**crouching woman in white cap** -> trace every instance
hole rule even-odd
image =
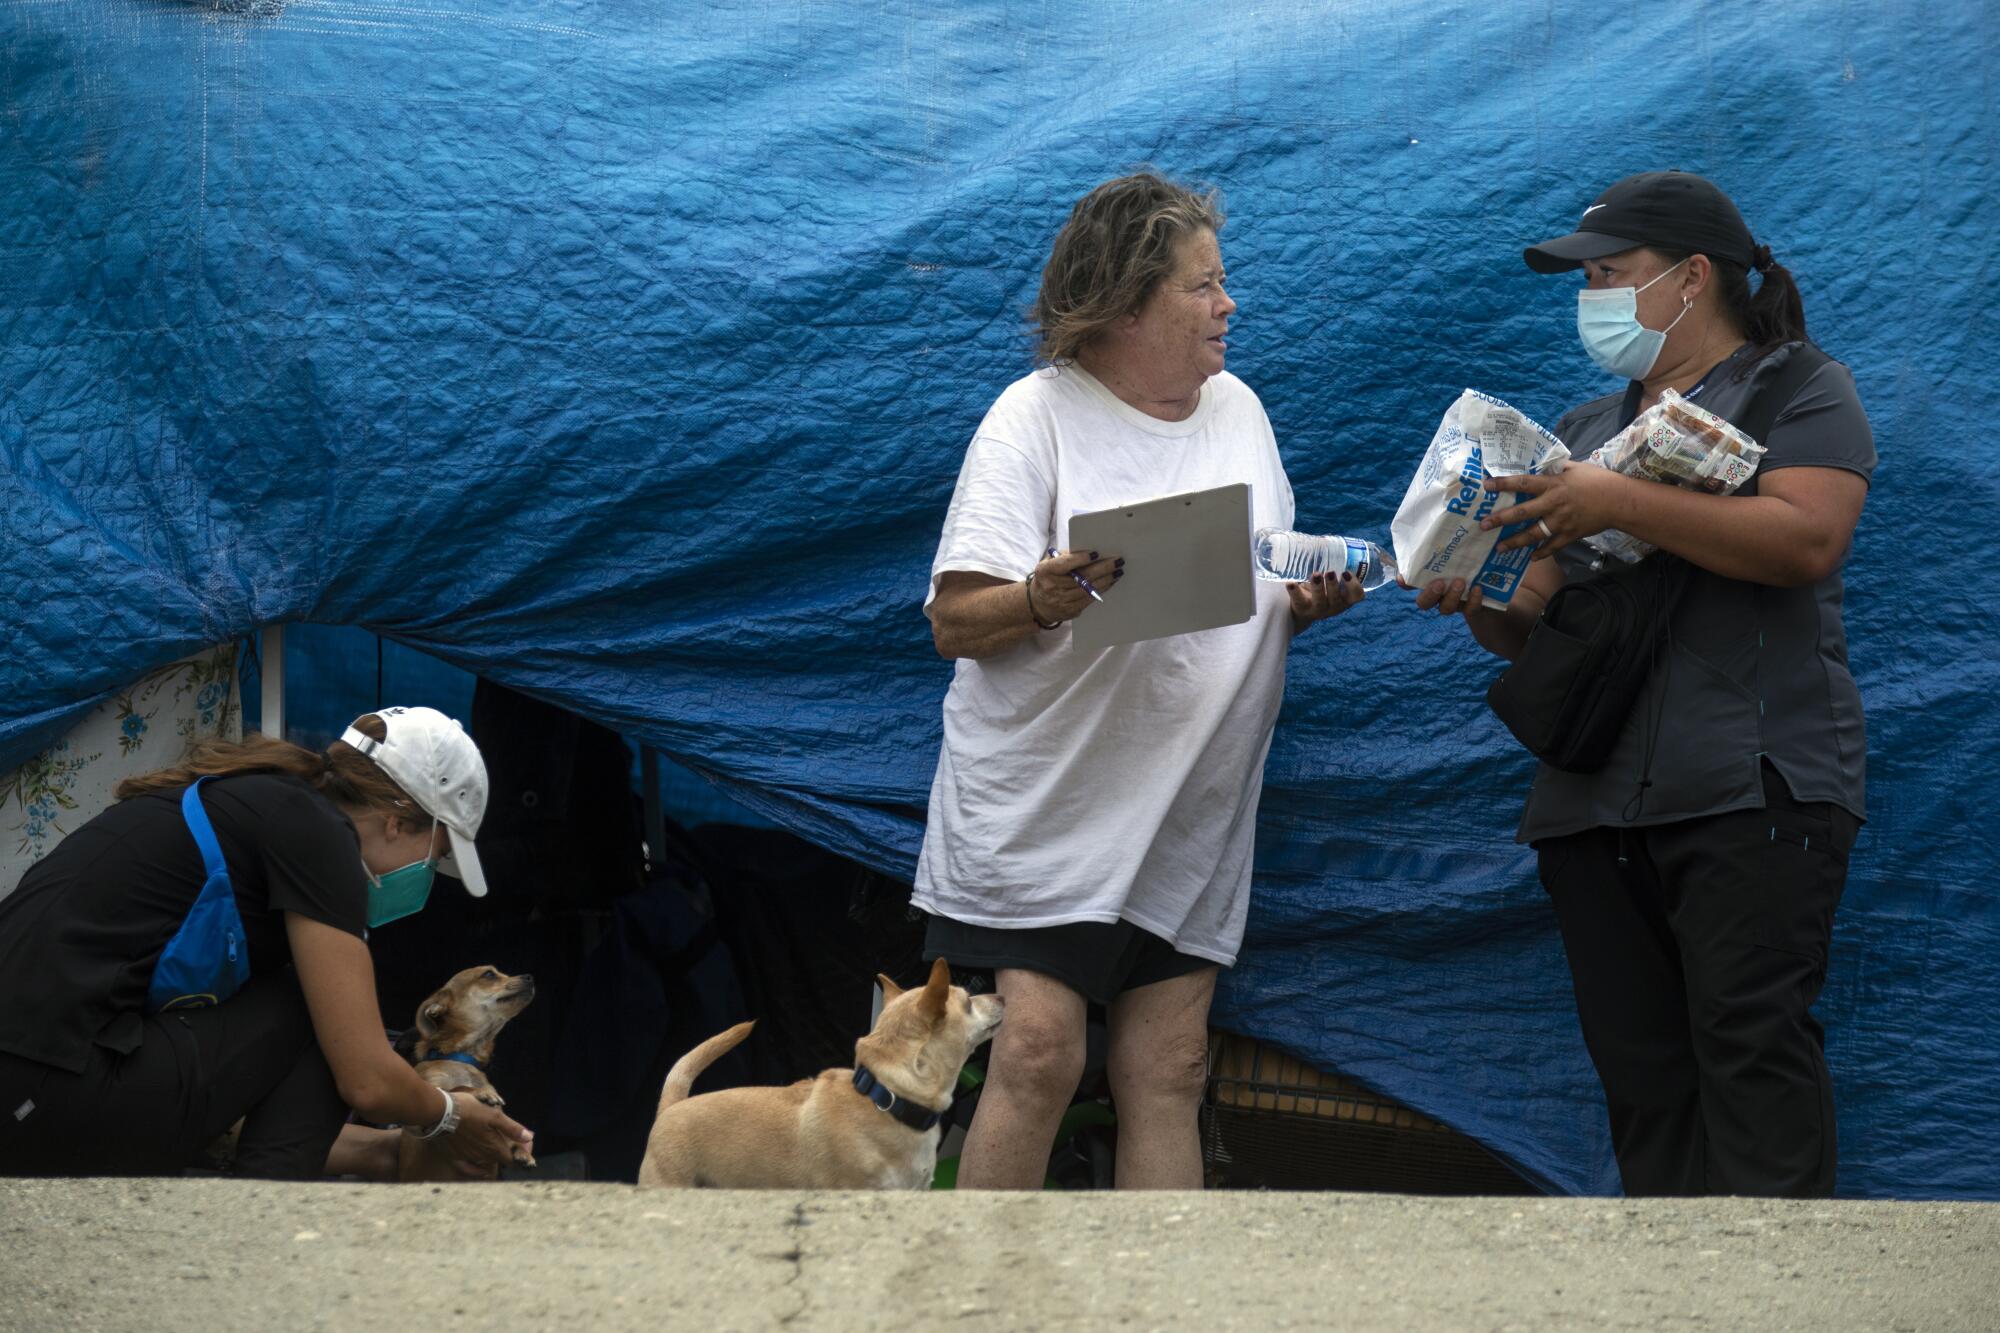
[[[459,877],[476,897],[486,891],[472,841],[486,806],[487,776],[476,747],[456,721],[427,708],[390,708],[361,718],[323,753],[265,737],[201,744],[182,765],[120,784],[117,803],[64,838],[0,904],[0,1175],[137,1175],[178,1173],[240,1118],[235,1173],[266,1178],[311,1178],[325,1171],[388,1175],[396,1136],[343,1125],[349,1112],[424,1137],[440,1136],[468,1167],[510,1162],[533,1136],[496,1109],[427,1084],[387,1043],[366,933],[423,907],[435,869]]]

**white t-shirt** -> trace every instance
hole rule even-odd
[[[984,660],[959,659],[944,706],[943,738],[912,900],[926,911],[978,926],[1019,927],[1127,920],[1195,956],[1233,964],[1244,930],[1263,766],[1281,701],[1291,626],[1284,585],[1258,580],[1256,617],[1238,625],[1085,653],[1072,650],[1069,628],[1041,633]],[[1294,502],[1268,419],[1255,393],[1227,372],[1206,382],[1196,411],[1183,422],[1161,422],[1126,405],[1078,366],[1034,372],[1010,386],[989,410],[966,454],[933,566],[928,606],[945,571],[970,571],[1018,581],[1052,548],[1067,550],[1069,516],[1150,498],[1249,481],[1253,526],[1291,526]]]

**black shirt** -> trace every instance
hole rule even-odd
[[[80,1073],[93,1043],[123,1053],[137,1048],[143,1038],[142,1010],[154,965],[192,906],[205,879],[202,858],[180,811],[180,792],[142,796],[119,802],[78,828],[26,872],[15,892],[0,902],[0,1050]],[[291,954],[282,913],[291,911],[365,938],[367,882],[354,826],[333,804],[296,778],[274,774],[248,774],[209,780],[200,793],[221,847],[243,925],[252,977],[268,976],[291,965]]]
[[[1675,617],[1664,665],[1650,676],[1609,759],[1597,773],[1577,774],[1539,766],[1517,839],[1529,843],[1590,828],[1653,825],[1764,806],[1761,763],[1774,765],[1797,801],[1836,804],[1860,819],[1865,817],[1865,724],[1860,696],[1849,667],[1843,616],[1844,582],[1839,571],[1802,588],[1767,587],[1695,569]],[[1847,367],[1831,361],[1814,371],[1775,418],[1758,471],[1736,494],[1756,495],[1759,479],[1786,467],[1836,468],[1870,479],[1878,461],[1872,433]],[[1783,366],[1800,344],[1787,344],[1758,359],[1747,345],[1709,373],[1697,402],[1732,422],[1745,413],[1757,388]],[[1580,405],[1563,417],[1556,430],[1575,458],[1585,457],[1625,425],[1623,392]],[[1594,573],[1593,551],[1579,542],[1553,556],[1569,581]],[[1651,732],[1651,784],[1642,802],[1635,799]]]

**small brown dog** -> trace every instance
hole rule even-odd
[[[501,1107],[505,1103],[484,1072],[500,1030],[535,998],[533,980],[530,975],[509,976],[488,965],[463,970],[421,1004],[415,1017],[419,1038],[414,1052],[416,1072],[434,1086],[450,1092],[466,1090],[488,1106]],[[439,1140],[420,1140],[406,1135],[400,1144],[398,1181],[462,1181],[469,1178]],[[526,1148],[515,1148],[518,1164],[533,1166],[535,1161]],[[485,1179],[498,1179],[497,1166],[487,1171]]]
[[[998,996],[973,996],[951,984],[946,960],[937,959],[925,986],[906,992],[879,976],[886,1003],[872,1032],[857,1041],[855,1069],[833,1069],[786,1087],[742,1087],[689,1097],[692,1082],[705,1068],[748,1036],[753,1024],[745,1022],[703,1043],[678,1061],[668,1075],[637,1183],[643,1187],[922,1189],[931,1185],[941,1134],[937,1127],[965,1060],[1000,1025],[1003,1002]]]

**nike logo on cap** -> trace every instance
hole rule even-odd
[[[1587,218],[1590,213],[1606,205],[1599,203],[1586,208],[1582,217]]]

